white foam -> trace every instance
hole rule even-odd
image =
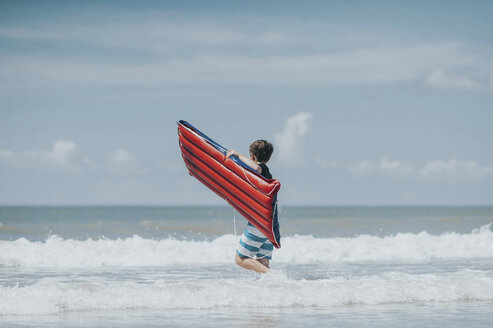
[[[303,264],[308,263],[327,262],[392,261],[427,261],[437,259],[493,258],[493,233],[490,229],[491,223],[474,230],[469,234],[447,233],[437,236],[422,232],[418,234],[406,233],[399,233],[395,235],[383,237],[364,235],[352,238],[315,238],[311,236],[298,236],[286,239],[281,250],[276,255],[276,260]]]
[[[357,304],[377,304],[476,301],[493,301],[493,277],[491,272],[464,270],[453,273],[429,274],[412,274],[395,272],[359,277],[338,277],[320,280],[293,280],[281,274],[268,274],[257,280],[237,278],[222,278],[181,282],[160,280],[153,283],[121,282],[115,283],[64,281],[59,278],[48,278],[31,285],[20,287],[8,287],[0,286],[0,315],[52,314],[66,312],[113,310],[140,310],[207,309],[258,309],[275,308],[326,307]]]
[[[227,264],[232,262],[237,239],[232,235],[225,235],[210,241],[190,241],[171,238],[159,240],[145,239],[138,236],[122,239],[103,239],[82,241],[51,236],[46,241],[33,242],[23,238],[13,241],[0,241],[0,266],[58,267],[59,268],[117,266],[128,267],[147,266]],[[493,258],[493,233],[490,229],[491,225],[486,225],[467,234],[447,233],[437,236],[422,232],[418,234],[404,233],[383,237],[364,235],[351,238],[316,238],[312,236],[302,235],[282,238],[282,248],[274,251],[274,261],[281,263],[297,263],[301,264],[316,263],[374,261],[426,261],[437,259]]]

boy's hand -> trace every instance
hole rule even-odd
[[[228,150],[227,155],[226,153],[226,158],[228,158],[232,156],[240,157],[239,156],[238,152],[234,151],[236,150]]]

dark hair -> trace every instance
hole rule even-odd
[[[250,149],[249,149],[251,154],[254,155],[257,161],[263,163],[267,163],[269,160],[274,150],[273,145],[269,142],[265,140],[257,140],[250,145]]]

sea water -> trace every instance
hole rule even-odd
[[[0,207],[0,327],[125,327],[172,326],[297,327],[301,326],[386,327],[405,326],[490,327],[493,319],[493,207],[286,207],[281,210],[281,248],[274,251],[271,266],[274,272],[262,275],[243,270],[234,264],[234,250],[247,221],[229,207]]]

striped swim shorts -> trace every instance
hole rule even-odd
[[[252,224],[248,223],[247,227],[244,232],[239,242],[237,251],[238,256],[243,257],[247,257],[251,258],[256,259],[264,258],[270,260],[272,257],[273,248],[273,244],[255,227]]]

